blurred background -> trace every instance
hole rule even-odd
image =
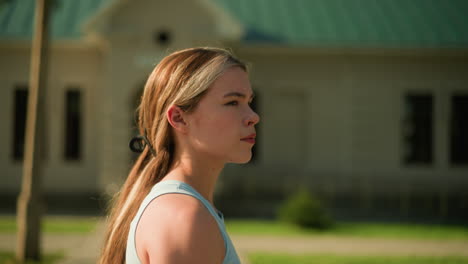
[[[283,201],[304,189],[311,193],[335,221],[409,222],[466,225],[468,221],[468,15],[468,0],[437,1],[415,0],[288,0],[54,0],[51,8],[49,68],[45,117],[45,150],[42,155],[44,170],[42,185],[48,215],[103,216],[109,198],[117,191],[125,179],[135,157],[128,148],[128,142],[135,134],[135,110],[147,76],[163,57],[175,50],[196,46],[215,46],[228,48],[251,66],[251,82],[256,95],[254,107],[261,117],[252,161],[246,165],[227,165],[217,187],[216,204],[227,218],[274,219]],[[30,51],[33,28],[35,0],[7,0],[0,2],[0,86],[0,214],[14,215],[21,182],[29,75]]]

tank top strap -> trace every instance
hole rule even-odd
[[[166,180],[159,183],[154,186],[151,192],[154,191],[154,195],[159,196],[163,194],[173,193],[177,193],[186,194],[194,197],[203,203],[203,204],[214,217],[217,221],[221,221],[221,223],[224,223],[224,218],[221,212],[215,209],[212,204],[190,185],[183,182],[178,181],[174,180]]]

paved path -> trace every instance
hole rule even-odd
[[[399,255],[403,256],[408,255],[433,256],[464,256],[468,257],[468,241],[450,241],[395,239],[365,238],[326,236],[297,238],[291,237],[274,237],[264,236],[260,237],[244,236],[231,236],[237,249],[245,254],[256,251],[261,251],[281,253],[317,253],[324,254],[329,253],[351,255]]]
[[[448,241],[424,240],[365,238],[330,236],[304,237],[251,236],[239,235],[231,235],[232,239],[242,259],[242,263],[247,263],[245,256],[251,252],[260,251],[280,253],[328,253],[352,255],[397,255],[448,256],[452,255],[468,257],[468,241],[464,240],[459,241],[453,240]],[[44,250],[48,252],[53,252],[62,251],[66,257],[60,264],[85,264],[96,263],[102,241],[104,227],[104,223],[100,221],[97,226],[95,231],[88,235],[76,234],[65,235],[45,234],[43,242]],[[0,234],[0,249],[4,250],[13,251],[15,246],[16,240],[15,234]]]

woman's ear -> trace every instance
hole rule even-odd
[[[175,105],[173,105],[167,110],[166,115],[167,119],[170,124],[175,130],[180,132],[185,133],[187,129],[187,124],[185,120],[184,121],[185,112],[179,107]]]

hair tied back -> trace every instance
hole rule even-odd
[[[143,135],[138,135],[132,138],[129,143],[129,148],[134,152],[139,153],[143,152],[144,148],[147,146],[148,146],[151,153],[154,157],[156,157],[156,153],[147,137],[146,128],[145,130],[145,134]]]

